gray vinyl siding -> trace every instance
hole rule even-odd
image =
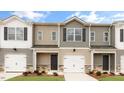
[[[105,26],[107,27],[101,27],[97,26],[95,27],[91,27],[91,31],[94,31],[95,33],[95,42],[91,42],[91,45],[101,46],[99,45],[104,46],[109,45],[109,42],[104,42],[103,38],[103,34],[104,32],[108,32],[110,30],[108,28],[110,27]]]
[[[60,38],[60,47],[89,47],[89,28],[80,23],[76,21],[71,21],[73,22],[70,22],[66,24],[61,26],[60,29],[60,35],[61,33]],[[82,40],[79,42],[71,42],[63,41],[63,28],[85,28],[86,30],[86,40],[84,43]]]
[[[27,66],[32,66],[33,64],[33,53],[31,49],[17,49],[16,51],[12,49],[6,49],[8,48],[4,49],[2,49],[4,48],[0,49],[0,66],[4,66],[5,58],[4,58],[6,54],[25,54],[27,57]]]

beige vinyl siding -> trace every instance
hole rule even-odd
[[[83,25],[85,24],[80,23],[75,20],[72,21],[64,25],[61,25],[60,30],[60,35],[61,33],[60,38],[60,46],[63,47],[89,47],[89,27],[85,26]],[[82,40],[79,42],[71,42],[63,41],[63,28],[85,28],[86,30],[86,42],[83,42]]]
[[[97,27],[91,27],[91,31],[94,31],[95,33],[95,42],[91,42],[91,45],[95,45],[100,46],[101,44],[101,46],[105,45],[109,45],[109,42],[104,42],[103,38],[103,34],[106,32],[109,32],[109,27],[105,26],[107,27],[101,27],[95,26]]]
[[[51,40],[51,33],[54,32],[58,32],[58,26],[57,25],[55,26],[51,25],[45,26],[47,25],[35,25],[34,28],[34,45],[57,45],[58,43],[58,41],[56,40]],[[40,32],[40,30],[43,34],[42,37],[43,35],[42,40],[37,40],[37,32]]]

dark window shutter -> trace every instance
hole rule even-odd
[[[27,32],[27,27],[24,27],[24,39],[26,42],[27,39],[27,35],[28,37]]]
[[[120,29],[120,42],[123,42],[124,40],[124,35],[123,31],[124,31],[123,29]]]
[[[63,41],[66,41],[66,28],[63,28]]]
[[[7,40],[7,34],[8,30],[7,32],[7,27],[4,27],[4,40]]]
[[[82,29],[82,41],[85,42],[86,40],[86,29]]]

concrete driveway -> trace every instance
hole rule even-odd
[[[8,73],[0,72],[0,81],[3,81],[8,79],[11,78],[21,75],[23,73]]]
[[[71,72],[65,72],[64,75],[66,81],[98,81],[96,79],[84,73],[79,73],[75,72],[77,73]]]

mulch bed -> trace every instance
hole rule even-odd
[[[101,76],[97,76],[96,74],[87,74],[99,80],[100,78],[111,77],[109,76],[113,76],[115,75],[107,74],[101,74]]]

